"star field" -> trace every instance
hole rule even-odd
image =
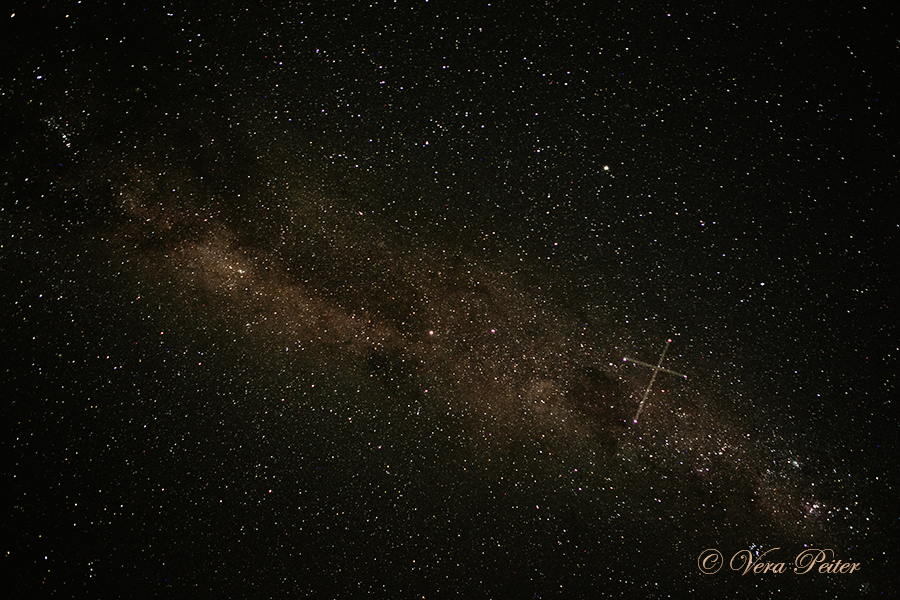
[[[16,596],[245,597],[654,597],[857,596],[894,589],[897,522],[892,400],[896,390],[896,217],[887,204],[897,186],[895,103],[898,47],[885,16],[865,7],[660,7],[555,3],[454,5],[430,3],[285,3],[277,7],[222,4],[151,7],[73,2],[11,10],[2,47],[12,68],[0,80],[4,133],[0,219],[4,401],[5,560]],[[850,574],[701,574],[697,559],[708,548],[759,555],[776,547],[787,562],[806,548],[827,548],[862,567]],[[656,378],[634,423],[666,339],[665,371]]]

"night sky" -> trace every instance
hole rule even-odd
[[[49,0],[7,8],[0,38],[0,289],[3,587],[15,597],[493,597],[852,597],[896,593],[898,584],[897,377],[899,50],[894,14],[847,2],[629,4],[624,2],[206,2],[153,5]],[[728,560],[740,550],[788,565],[785,573],[699,572],[698,556],[714,547]],[[832,549],[834,559],[861,564],[854,574],[793,573],[793,559],[806,548]],[[624,357],[655,365],[668,348],[660,370],[634,423],[654,370]]]

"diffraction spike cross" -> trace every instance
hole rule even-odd
[[[661,371],[682,377],[686,379],[688,376],[661,367],[670,343],[673,341],[668,339],[665,347],[660,357],[658,364],[654,365],[626,357],[622,361],[634,363],[651,368],[654,371],[648,386],[645,392],[634,420],[635,425],[637,423],[652,386],[659,371]]]

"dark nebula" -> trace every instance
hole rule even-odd
[[[896,187],[896,40],[876,11],[832,3],[811,9],[724,7],[665,8],[541,3],[455,6],[435,2],[358,5],[337,2],[246,7],[223,3],[154,8],[63,2],[8,10],[0,95],[3,120],[0,263],[3,340],[4,555],[11,597],[760,597],[856,597],[896,590],[895,419],[890,408],[896,389],[896,217],[880,208]],[[793,573],[793,559],[807,548],[831,549],[834,559],[861,564],[854,573]],[[741,549],[759,556],[772,549],[788,572],[744,575],[727,564]],[[664,366],[688,378],[658,373],[637,423],[633,422],[653,371],[624,357],[655,365],[670,338]],[[697,557],[715,547],[727,562],[717,574],[701,574]]]

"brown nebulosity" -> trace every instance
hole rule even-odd
[[[765,450],[749,439],[744,421],[700,402],[689,389],[661,386],[652,393],[644,419],[636,427],[629,422],[636,405],[628,390],[641,386],[597,365],[615,352],[598,333],[585,333],[578,321],[548,295],[538,293],[504,258],[473,260],[464,253],[437,247],[415,247],[376,218],[319,199],[267,192],[251,202],[291,203],[290,219],[254,225],[219,214],[220,192],[206,187],[188,170],[133,164],[117,174],[113,200],[119,213],[107,235],[117,256],[137,264],[140,277],[175,290],[183,306],[215,311],[230,329],[258,337],[263,362],[268,348],[300,348],[305,358],[374,381],[386,401],[427,406],[454,434],[466,437],[465,451],[473,462],[487,463],[522,453],[523,449],[537,444],[559,460],[591,460],[599,475],[619,470],[633,475],[631,494],[650,506],[666,497],[671,506],[692,510],[713,529],[724,523],[760,532],[768,526],[813,538],[823,527],[822,502],[807,492],[798,475],[778,475],[758,465],[766,464]],[[659,483],[644,488],[646,477]]]

